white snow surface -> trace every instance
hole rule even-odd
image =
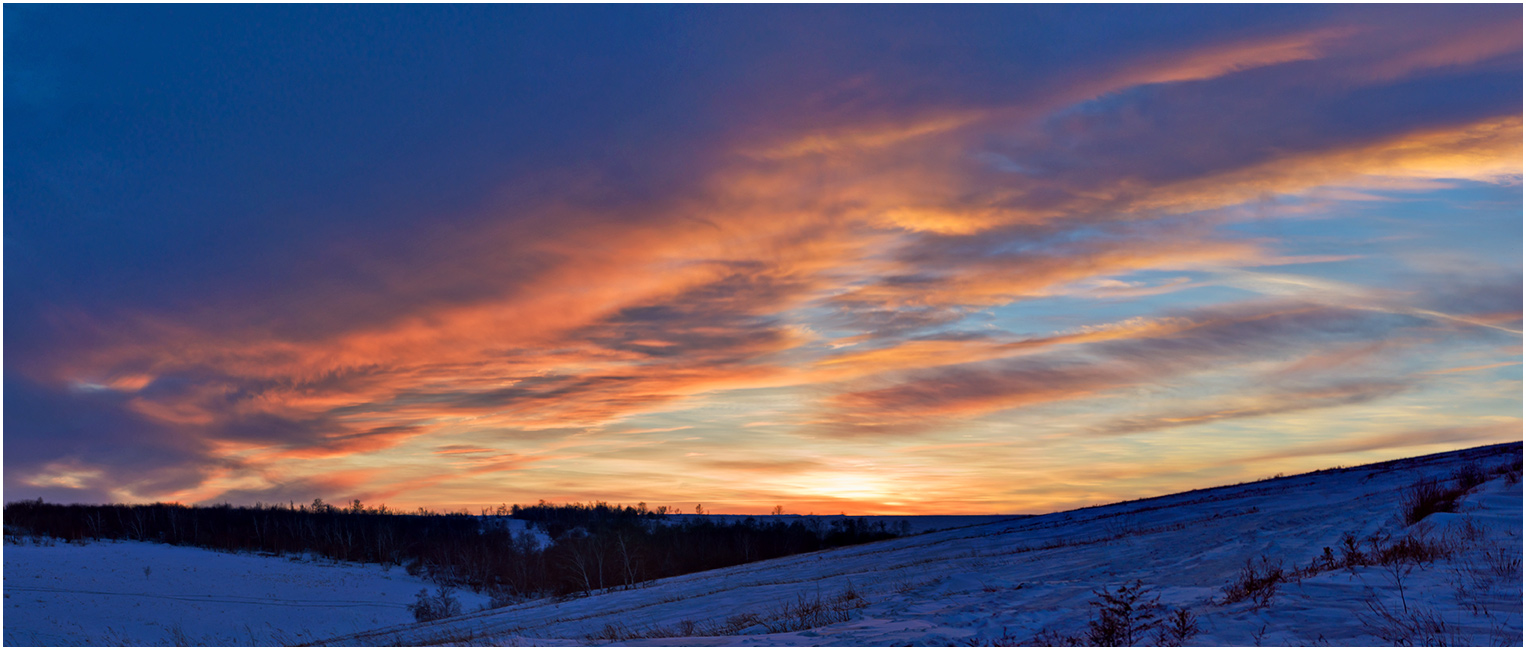
[[[141,543],[4,547],[5,637],[6,645],[148,644],[204,643],[259,645],[320,642],[329,645],[708,645],[835,646],[1032,644],[1041,632],[1081,636],[1096,611],[1094,590],[1139,580],[1166,606],[1191,608],[1201,629],[1189,645],[1392,645],[1395,634],[1459,645],[1520,645],[1522,636],[1522,485],[1497,475],[1460,499],[1458,513],[1440,513],[1407,527],[1400,513],[1404,490],[1421,479],[1445,479],[1469,461],[1488,469],[1519,461],[1522,447],[1517,443],[1211,489],[1048,515],[1003,520],[670,578],[572,599],[543,599],[477,612],[485,597],[458,591],[466,616],[415,624],[405,607],[426,584],[400,569],[313,562]],[[1416,535],[1449,542],[1458,550],[1448,559],[1393,569],[1377,566],[1333,569],[1282,583],[1268,604],[1223,602],[1224,591],[1250,559],[1265,557],[1290,569],[1307,566],[1327,546],[1339,552],[1342,534]],[[841,620],[789,626],[786,609],[818,599],[838,603]],[[1429,620],[1428,632],[1397,628]]]
[[[83,545],[37,540],[42,542],[4,545],[4,645],[287,645],[414,621],[406,606],[414,602],[419,589],[436,587],[396,566],[387,571],[378,566],[248,554],[236,554],[146,542],[95,542]],[[488,597],[468,592],[456,592],[465,612],[486,605]]]
[[[839,646],[1033,644],[1041,631],[1080,636],[1095,613],[1095,591],[1139,579],[1168,607],[1190,607],[1201,630],[1189,645],[1392,645],[1396,625],[1378,612],[1408,624],[1430,620],[1434,640],[1454,645],[1520,645],[1522,637],[1522,485],[1499,475],[1467,493],[1455,514],[1437,514],[1408,527],[1400,514],[1405,489],[1422,479],[1445,479],[1465,463],[1475,462],[1487,469],[1518,461],[1522,447],[1515,443],[1203,490],[1067,512],[982,524],[652,581],[638,587],[561,600],[545,599],[430,623],[400,626],[326,640],[331,645],[405,644],[565,645],[569,644]],[[1346,532],[1363,539],[1378,532],[1398,537],[1411,533],[1456,544],[1455,556],[1395,572],[1379,566],[1336,569],[1282,584],[1266,607],[1250,601],[1223,604],[1224,591],[1250,559],[1266,557],[1288,569],[1306,566],[1328,546],[1337,551]],[[846,621],[772,634],[764,622],[707,637],[739,615],[752,614],[778,628],[789,605],[820,599],[830,601],[847,591],[858,594]],[[1423,632],[1398,630],[1418,644]]]

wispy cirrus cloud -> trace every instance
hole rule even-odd
[[[501,201],[458,214],[428,210],[384,228],[359,223],[313,238],[281,273],[196,299],[75,308],[59,300],[20,325],[54,343],[23,348],[7,365],[7,391],[20,390],[6,488],[96,498],[281,498],[312,490],[433,503],[470,495],[466,477],[532,492],[535,486],[577,486],[565,462],[616,472],[613,454],[650,464],[645,477],[691,462],[668,450],[687,437],[727,440],[692,490],[716,489],[722,472],[780,473],[765,498],[867,505],[874,497],[821,458],[893,438],[952,450],[994,414],[1089,404],[1110,416],[1052,438],[1083,448],[1110,433],[1117,439],[1427,398],[1425,355],[1440,349],[1480,357],[1465,367],[1509,368],[1509,338],[1520,333],[1519,267],[1445,273],[1416,267],[1408,250],[1311,245],[1309,211],[1327,219],[1326,238],[1349,243],[1393,235],[1343,214],[1379,202],[1398,214],[1423,201],[1485,204],[1466,192],[1507,191],[1506,212],[1520,209],[1520,88],[1496,83],[1519,72],[1520,28],[1495,12],[1351,9],[1159,38],[1137,37],[1096,53],[1014,54],[1013,89],[946,74],[949,62],[910,57],[801,88],[744,78],[723,91],[759,104],[695,118],[703,151],[671,153],[643,138],[610,138],[598,164],[561,163],[505,181]],[[1212,372],[1230,379],[1171,402],[1119,407],[1119,394],[1168,393]],[[904,477],[968,483],[946,488],[969,499],[997,475],[955,478],[903,467]],[[137,444],[163,480],[118,463],[111,450]],[[78,428],[57,414],[82,407],[97,418]],[[1391,373],[1382,380],[1350,370],[1371,361]],[[595,481],[575,498],[612,498]],[[609,490],[659,489],[636,480]],[[1433,206],[1417,223],[1446,220]],[[788,63],[787,51],[758,60]],[[780,454],[803,445],[812,456]]]
[[[1132,417],[1109,423],[1096,432],[1100,435],[1123,435],[1246,418],[1257,418],[1313,410],[1333,408],[1374,401],[1395,395],[1412,387],[1408,382],[1376,379],[1369,379],[1311,386],[1304,386],[1291,390],[1280,390],[1258,395],[1253,394],[1225,403],[1177,412]]]
[[[1087,343],[1073,350],[1045,347],[1020,356],[1011,355],[1020,344],[982,345],[983,358],[960,358],[956,352],[939,355],[943,363],[931,362],[905,367],[899,378],[870,381],[888,385],[847,390],[833,397],[826,420],[844,434],[876,435],[921,432],[956,419],[1047,403],[1100,397],[1123,389],[1169,382],[1176,377],[1299,355],[1309,355],[1294,364],[1280,368],[1263,380],[1291,386],[1269,394],[1249,393],[1244,400],[1230,396],[1229,403],[1191,413],[1131,418],[1104,426],[1107,431],[1120,433],[1301,410],[1326,408],[1381,399],[1408,388],[1408,380],[1338,379],[1361,355],[1378,354],[1385,347],[1361,342],[1391,340],[1429,327],[1424,321],[1403,315],[1371,314],[1364,310],[1296,301],[1281,300],[1236,305],[1174,315],[1169,319],[1089,333],[1055,337],[1044,343]],[[1476,337],[1479,333],[1453,328],[1451,335],[1460,338]]]

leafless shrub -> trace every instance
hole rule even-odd
[[[761,618],[758,614],[751,612],[743,612],[728,617],[723,623],[712,630],[715,636],[730,636],[735,635],[746,629],[761,624]]]
[[[180,624],[177,623],[170,626],[167,632],[167,644],[176,647],[188,647],[194,645],[199,645],[193,641]]]
[[[439,586],[436,591],[435,595],[431,596],[426,589],[421,589],[416,596],[416,602],[407,606],[417,622],[426,622],[460,615],[462,611],[459,602],[453,595],[453,589],[448,586]]]
[[[1364,603],[1368,612],[1358,614],[1358,619],[1371,634],[1395,646],[1447,646],[1470,645],[1466,639],[1460,638],[1435,611],[1418,607],[1395,612],[1374,597],[1369,597]]]
[[[1032,642],[1027,645],[1038,646],[1063,647],[1078,647],[1083,645],[1083,639],[1077,635],[1065,634],[1045,628],[1043,628],[1033,637]]]
[[[623,623],[617,621],[606,623],[599,631],[588,635],[588,640],[593,641],[597,641],[601,640],[619,642],[639,638],[642,636],[633,632]]]
[[[1512,485],[1520,484],[1522,477],[1522,460],[1518,458],[1513,463],[1503,464],[1498,468],[1499,472],[1505,475],[1507,484]]]
[[[1374,543],[1369,558],[1373,563],[1385,566],[1406,563],[1423,564],[1450,557],[1453,553],[1452,545],[1445,540],[1429,538],[1416,534],[1408,534],[1387,545],[1381,541]]]
[[[1478,525],[1471,517],[1464,517],[1458,524],[1448,527],[1447,533],[1462,545],[1472,545],[1489,538],[1489,529]]]
[[[1323,548],[1322,554],[1311,560],[1310,565],[1300,572],[1305,576],[1312,576],[1325,571],[1331,571],[1342,567],[1341,561],[1336,558],[1331,548],[1327,546]]]
[[[607,623],[596,632],[589,634],[584,638],[590,641],[609,641],[618,642],[636,639],[662,639],[711,635],[720,636],[729,636],[735,632],[726,633],[722,627],[707,633],[702,633],[697,623],[686,618],[673,627],[651,626],[638,631],[619,621]]]
[[[931,578],[918,581],[907,578],[897,581],[894,586],[895,591],[899,594],[905,595],[938,582],[938,578]]]
[[[1451,558],[1475,536],[1486,534],[1466,520],[1461,527],[1448,528],[1446,535],[1431,537],[1427,528],[1419,527],[1394,540],[1392,536],[1379,532],[1365,538],[1366,550],[1353,534],[1347,533],[1342,536],[1340,557],[1329,547],[1324,548],[1322,554],[1313,558],[1307,566],[1294,569],[1284,575],[1283,581],[1290,577],[1302,578],[1341,568],[1353,569],[1365,566],[1399,567],[1432,563],[1437,560]],[[1255,577],[1244,572],[1234,588]],[[1226,587],[1226,602],[1235,602],[1230,598]]]
[[[1142,640],[1158,621],[1159,597],[1150,598],[1150,589],[1144,586],[1140,580],[1122,585],[1111,591],[1100,589],[1093,592],[1098,598],[1089,603],[1097,608],[1096,617],[1087,623],[1086,640],[1093,646],[1131,646]]]
[[[1024,643],[1011,633],[1004,627],[1002,636],[993,638],[975,637],[963,641],[958,645],[973,647],[1021,647],[1035,644],[1029,643]]]
[[[1495,548],[1485,550],[1483,554],[1486,568],[1495,576],[1501,578],[1522,578],[1522,558],[1520,554],[1509,550],[1503,547],[1496,546]]]
[[[1156,645],[1163,647],[1176,647],[1187,646],[1190,639],[1200,632],[1196,617],[1188,608],[1182,607],[1174,610],[1166,620],[1157,634]]]
[[[1487,480],[1488,476],[1482,468],[1477,462],[1470,462],[1454,470],[1452,477],[1453,480],[1459,489],[1465,492],[1483,483]]]
[[[803,594],[798,596],[795,602],[787,603],[772,611],[761,623],[769,633],[778,633],[804,630],[849,620],[853,610],[869,605],[851,586],[831,598],[824,598],[819,595],[813,598],[807,598]]]
[[[1348,532],[1343,535],[1341,541],[1341,552],[1342,554],[1341,563],[1343,567],[1348,568],[1366,565],[1367,561],[1366,555],[1361,551],[1358,540],[1354,534]]]
[[[1278,585],[1286,579],[1282,560],[1274,561],[1264,555],[1257,560],[1247,559],[1238,576],[1228,585],[1223,588],[1224,596],[1222,602],[1228,604],[1250,600],[1258,607],[1266,607],[1275,595]]]
[[[525,598],[508,589],[502,587],[489,589],[488,593],[490,599],[486,609],[494,609],[503,608],[523,602]]]
[[[1427,480],[1416,483],[1405,491],[1401,510],[1406,524],[1411,525],[1419,522],[1429,515],[1439,512],[1456,512],[1456,500],[1464,492],[1454,486],[1446,486],[1436,480]]]
[[[1459,558],[1455,565],[1450,568],[1448,582],[1454,587],[1458,602],[1470,608],[1475,615],[1491,616],[1489,595],[1501,581],[1519,585],[1523,560],[1517,549],[1495,542],[1476,541],[1458,553]]]

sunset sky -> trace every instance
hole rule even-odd
[[[78,502],[348,502],[442,509],[537,501],[601,500],[742,513],[958,514],[1038,512],[1522,438],[1522,6],[1433,6],[4,6],[4,498]]]

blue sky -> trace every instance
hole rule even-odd
[[[642,502],[737,512],[979,513],[1034,512],[1289,472],[1521,439],[1521,8],[1514,6],[618,6],[5,6],[5,493],[61,501],[349,501],[453,508],[542,499]]]

